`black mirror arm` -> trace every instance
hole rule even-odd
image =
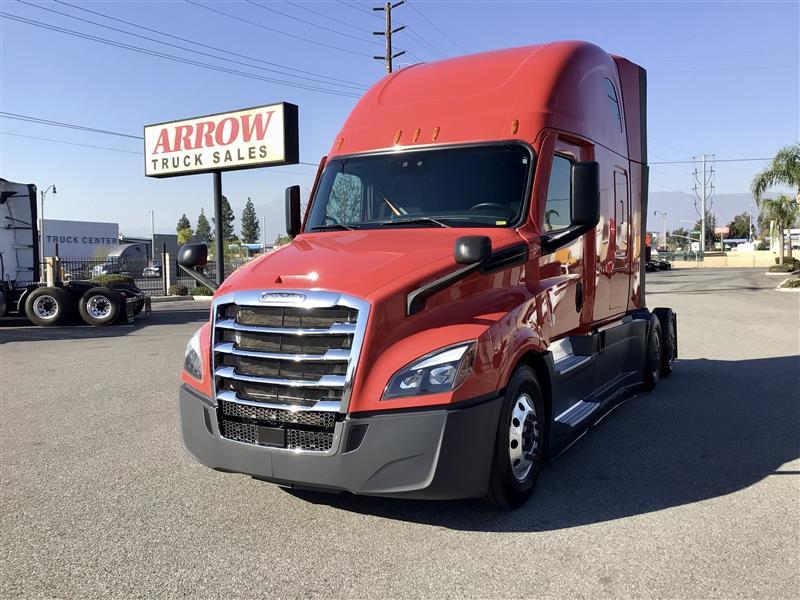
[[[596,227],[597,222],[573,226],[553,234],[545,233],[540,236],[541,254],[549,254],[561,247],[575,240]]]
[[[200,272],[194,269],[179,265],[182,270],[194,279],[203,286],[207,288],[212,291],[216,291],[219,287],[217,283],[206,277]]]

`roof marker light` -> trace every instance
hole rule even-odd
[[[519,120],[515,118],[512,122],[511,127],[511,133],[515,135],[518,131],[519,127]]]
[[[438,126],[436,126],[433,131],[432,141],[436,141],[439,135],[440,131],[440,127]]]
[[[394,143],[396,146],[399,142],[401,138],[402,134],[402,129],[398,129],[395,135],[394,142]]]
[[[420,135],[422,129],[418,128],[414,131],[412,142],[415,143],[416,143]]]
[[[336,149],[337,151],[341,149],[342,146],[345,138],[341,137],[338,142],[337,145]]]

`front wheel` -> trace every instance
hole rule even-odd
[[[545,413],[542,393],[534,372],[529,366],[522,366],[517,369],[512,376],[508,386],[500,416],[488,491],[484,499],[490,505],[500,509],[511,510],[518,508],[526,502],[532,494],[541,465],[544,447]]]

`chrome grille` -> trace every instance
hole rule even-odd
[[[229,294],[215,299],[213,307],[213,362],[220,434],[225,438],[258,445],[259,427],[281,428],[285,433],[285,449],[334,453],[338,423],[346,412],[352,380],[369,312],[369,305],[364,301],[331,292],[309,291],[267,293],[247,291]],[[263,296],[279,301],[261,302]]]

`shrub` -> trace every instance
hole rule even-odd
[[[188,296],[188,286],[180,284],[176,284],[171,286],[170,286],[168,290],[168,294],[172,296]]]
[[[114,287],[120,285],[136,286],[135,280],[130,276],[118,274],[108,274],[94,277],[89,281],[97,286]]]
[[[795,278],[786,281],[780,286],[783,288],[800,288],[800,278]]]
[[[778,273],[786,273],[791,272],[795,269],[792,265],[788,264],[784,264],[782,265],[778,264],[778,265],[771,266],[768,270],[769,272]]]
[[[792,269],[796,268],[800,268],[800,259],[793,257],[784,257],[784,265],[792,266]],[[775,264],[778,265],[779,263],[779,257],[775,257]]]
[[[203,286],[196,286],[192,291],[192,296],[212,296],[213,292],[207,288]]]

